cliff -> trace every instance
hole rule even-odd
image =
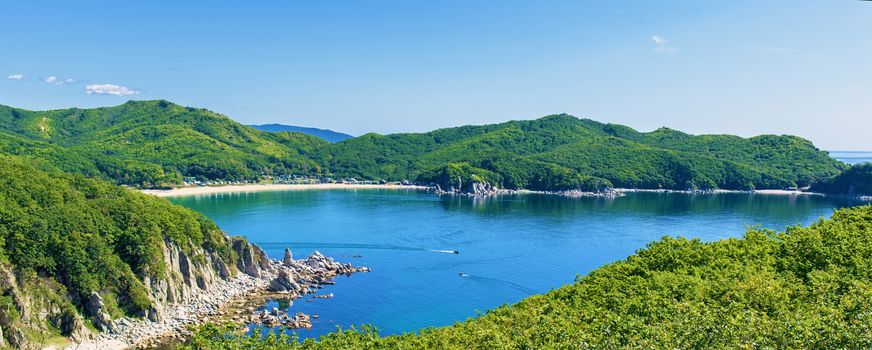
[[[224,300],[266,285],[275,274],[275,268],[263,251],[242,238],[230,237],[202,215],[160,199],[100,181],[36,166],[17,157],[0,156],[0,345],[19,349],[36,348],[69,340],[82,342],[106,332],[118,333],[130,323],[141,320],[155,322],[178,317],[179,306],[198,305],[207,299],[213,307]],[[186,310],[192,314],[199,311],[194,307]]]

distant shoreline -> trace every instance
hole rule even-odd
[[[353,189],[382,189],[399,190],[404,189],[419,190],[423,190],[428,187],[412,185],[376,184],[356,184],[328,183],[326,184],[258,184],[236,185],[183,187],[165,190],[139,190],[143,193],[154,195],[160,197],[170,197],[209,194],[274,191],[301,190]]]
[[[827,194],[816,192],[809,192],[790,190],[773,189],[751,190],[746,191],[740,190],[731,190],[717,189],[710,191],[688,191],[678,190],[656,189],[631,189],[619,188],[615,191],[622,193],[633,192],[673,193],[699,194],[738,193],[758,194],[775,195],[801,195],[822,196],[826,196]]]
[[[148,189],[139,191],[161,197],[171,197],[210,194],[276,191],[301,190],[357,189],[424,190],[430,189],[430,187],[414,185],[380,184],[355,184],[330,183],[326,184],[257,184],[210,186],[199,186],[183,187],[165,190]],[[653,189],[638,189],[616,188],[614,192],[623,193],[638,192],[704,194],[709,193],[747,193],[771,195],[797,195],[826,196],[822,193],[769,189],[748,191],[730,190],[724,190],[720,189],[709,192],[695,192],[675,190]],[[521,190],[514,193],[534,192]]]

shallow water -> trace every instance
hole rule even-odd
[[[262,246],[273,258],[281,258],[284,247],[290,247],[299,259],[317,250],[338,260],[371,267],[373,272],[338,278],[335,286],[327,286],[322,292],[336,295],[331,299],[297,299],[288,311],[319,315],[310,331],[298,331],[301,337],[318,336],[334,330],[337,325],[373,324],[384,334],[416,331],[429,326],[442,326],[474,316],[481,312],[571,283],[577,275],[625,257],[664,235],[694,237],[707,241],[740,236],[753,225],[780,230],[791,225],[805,225],[831,214],[835,208],[858,204],[842,198],[731,193],[690,195],[686,194],[632,193],[616,199],[564,197],[528,194],[481,199],[435,195],[409,190],[301,190],[293,191],[203,195],[170,199],[176,203],[201,211],[233,235],[243,235]]]

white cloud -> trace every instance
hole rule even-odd
[[[56,76],[50,76],[46,78],[43,80],[47,83],[57,85],[61,85],[70,84],[76,82],[76,80],[69,78],[60,78]]]
[[[661,36],[656,35],[652,35],[651,38],[655,45],[654,51],[657,52],[670,54],[678,52],[680,48],[673,46],[669,45],[669,40]]]
[[[96,84],[92,85],[86,85],[85,90],[88,95],[105,95],[124,96],[135,95],[140,93],[140,91],[127,88],[127,87],[111,84]]]
[[[7,77],[8,80],[12,80],[19,81],[24,80],[27,78],[22,74],[12,74]]]
[[[668,41],[668,40],[662,37],[655,35],[654,35],[650,37],[654,43],[659,46],[660,45],[665,45]]]

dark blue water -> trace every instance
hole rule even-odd
[[[829,151],[831,157],[851,165],[863,163],[868,163],[872,162],[872,151]]]
[[[665,235],[695,237],[707,241],[739,236],[751,225],[780,230],[790,225],[805,225],[831,214],[834,208],[856,204],[844,199],[809,196],[789,196],[750,194],[726,194],[704,195],[633,193],[617,199],[574,198],[540,195],[516,195],[477,200],[401,190],[300,190],[294,191],[206,195],[171,199],[175,202],[205,213],[231,234],[244,235],[254,242],[261,243],[270,255],[278,259],[287,245],[298,259],[317,250],[337,259],[371,267],[374,272],[339,278],[336,285],[325,288],[324,293],[334,293],[334,299],[297,299],[289,310],[319,315],[311,331],[300,331],[300,337],[317,336],[334,330],[335,325],[373,324],[384,334],[413,331],[432,326],[442,326],[471,317],[481,312],[571,283],[577,275],[623,258]],[[439,253],[430,250],[459,250],[461,254]]]

